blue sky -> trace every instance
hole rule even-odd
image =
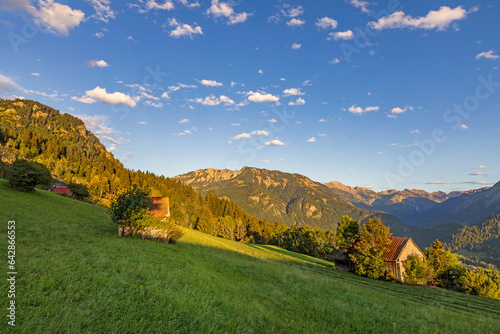
[[[172,176],[203,168],[239,169],[248,166],[299,173],[321,182],[336,180],[352,186],[362,186],[376,190],[414,188],[446,191],[484,187],[499,181],[500,163],[500,9],[497,1],[289,1],[251,1],[137,0],[121,1],[99,0],[73,1],[31,0],[4,0],[0,6],[0,96],[8,98],[20,97],[36,100],[82,119],[114,155],[128,167]]]

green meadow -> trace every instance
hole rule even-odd
[[[1,317],[0,332],[39,333],[498,333],[500,329],[500,301],[435,288],[410,286],[363,278],[333,269],[330,262],[286,251],[278,247],[238,243],[186,229],[183,237],[174,245],[133,238],[117,237],[117,226],[111,222],[106,209],[41,190],[31,193],[21,193],[7,188],[6,181],[0,179],[0,249],[2,257],[0,288],[1,294]],[[7,297],[7,223],[10,219],[16,221],[16,328],[7,325],[6,309],[9,301]]]

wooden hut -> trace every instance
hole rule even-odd
[[[411,255],[418,255],[422,259],[426,258],[424,254],[411,238],[407,237],[399,237],[391,236],[391,244],[388,246],[389,250],[383,255],[384,260],[384,264],[387,268],[387,272],[392,274],[396,278],[404,282],[404,275],[403,275],[405,271],[404,266],[407,258]]]
[[[169,198],[167,197],[152,197],[152,199],[151,212],[154,217],[161,218],[166,218],[170,216]]]

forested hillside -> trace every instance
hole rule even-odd
[[[282,225],[257,219],[246,213],[234,203],[226,199],[222,199],[212,194],[200,195],[193,188],[178,181],[148,172],[128,170],[110,153],[105,148],[94,134],[87,130],[83,121],[71,115],[63,114],[52,108],[31,100],[0,100],[0,152],[4,164],[12,161],[16,158],[23,158],[41,163],[49,169],[55,178],[68,182],[82,183],[88,187],[93,201],[106,207],[117,194],[135,184],[142,188],[151,190],[151,196],[169,196],[172,216],[178,224],[186,227],[197,228],[211,234],[219,235],[238,240],[247,236],[253,236],[256,241],[267,242],[272,239],[277,232],[285,229]]]
[[[470,258],[475,258],[479,261],[496,264],[495,265],[500,268],[500,212],[498,212],[486,218],[477,224],[460,228],[456,233],[454,233],[448,245],[452,251],[460,253],[460,251]]]

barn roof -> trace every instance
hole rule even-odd
[[[390,237],[391,241],[390,245],[386,246],[390,249],[389,250],[383,254],[383,258],[387,261],[396,261],[399,255],[407,243],[411,238],[407,237],[400,237],[392,236]]]

